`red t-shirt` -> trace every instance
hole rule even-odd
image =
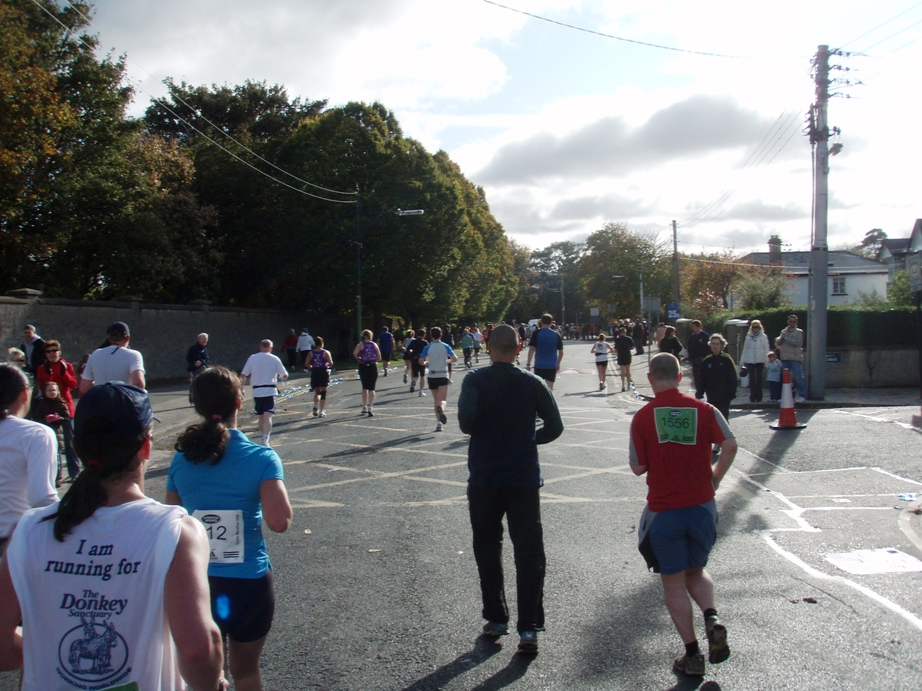
[[[631,425],[630,461],[632,465],[647,465],[648,502],[650,510],[655,512],[701,505],[714,498],[711,460],[712,446],[734,436],[720,414],[709,404],[671,389],[660,393],[636,414]]]

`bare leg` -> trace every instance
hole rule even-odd
[[[686,572],[678,572],[680,573],[661,576],[663,586],[665,603],[675,626],[684,644],[692,643],[697,640],[693,618],[693,608],[686,589]]]
[[[261,653],[267,638],[266,636],[254,642],[241,643],[228,639],[229,659],[229,665],[234,684],[237,691],[259,691],[263,689],[259,664]]]

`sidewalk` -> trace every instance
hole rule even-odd
[[[805,403],[796,405],[796,409],[817,409],[861,407],[919,406],[922,402],[919,389],[915,387],[882,388],[826,389],[824,400],[809,400]],[[638,396],[645,400],[653,399],[653,392],[646,376],[647,356],[635,356],[631,369]],[[768,401],[768,391],[766,386],[761,404],[749,402],[749,389],[740,387],[735,398],[731,404],[731,408],[744,409],[777,409],[780,405]],[[686,362],[682,362],[683,379],[680,389],[684,392],[693,393],[691,366]]]

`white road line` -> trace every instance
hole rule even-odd
[[[838,409],[831,411],[838,414],[849,415],[865,419],[876,422],[887,423],[894,424],[909,430],[915,430],[913,425],[890,419],[855,412],[847,410]]]

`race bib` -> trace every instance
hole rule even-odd
[[[657,434],[659,443],[677,443],[687,445],[695,445],[697,441],[697,408],[655,408],[654,413]]]
[[[209,540],[210,554],[210,564],[244,563],[244,539],[242,510],[195,510],[192,515],[204,525]]]

